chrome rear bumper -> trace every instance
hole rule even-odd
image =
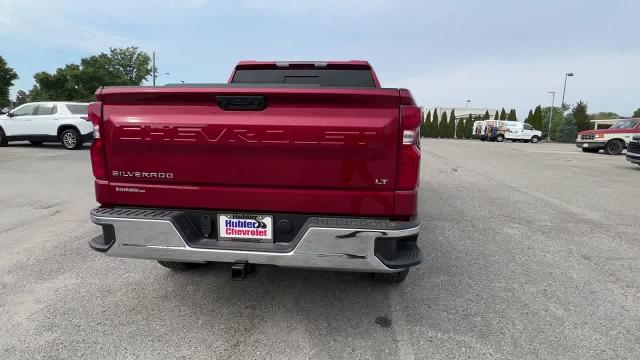
[[[629,161],[633,163],[638,164],[640,165],[640,153],[635,153],[627,151],[626,158]]]
[[[95,250],[101,251],[110,256],[183,262],[247,262],[257,264],[268,264],[287,267],[368,272],[395,272],[420,263],[422,256],[416,242],[420,227],[419,222],[395,222],[379,219],[309,218],[294,241],[289,244],[266,244],[263,250],[259,249],[260,244],[225,241],[216,241],[221,245],[214,248],[190,247],[188,238],[194,234],[187,234],[177,219],[179,211],[135,209],[132,216],[122,215],[116,209],[96,208],[91,213],[91,220],[96,224],[102,226],[108,239],[98,247],[90,243]],[[391,241],[402,242],[400,250],[391,253],[383,251]]]

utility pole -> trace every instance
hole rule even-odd
[[[170,75],[170,73],[164,73],[158,74],[158,69],[156,66],[156,53],[154,50],[152,53],[152,83],[155,88],[156,84],[156,80],[159,75]]]
[[[548,93],[552,94],[552,100],[549,118],[548,131],[547,141],[549,142],[550,141],[551,125],[552,118],[554,110],[554,104],[556,91],[549,91]]]
[[[156,65],[156,55],[155,51],[153,51],[152,56],[152,81],[154,88],[156,85],[157,72]]]

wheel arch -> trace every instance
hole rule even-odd
[[[75,130],[79,135],[83,135],[80,132],[80,131],[77,126],[70,124],[63,124],[59,126],[58,125],[57,134],[57,138],[59,139],[62,134],[65,130],[70,130],[68,129]]]
[[[618,141],[622,143],[623,145],[623,149],[626,149],[627,147],[627,143],[624,139],[616,137],[616,138],[609,139],[605,144],[606,147],[609,143],[610,143],[614,141]]]
[[[5,146],[9,143],[8,142],[6,134],[3,129],[1,125],[0,127],[0,146]]]

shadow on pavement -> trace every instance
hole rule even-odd
[[[58,143],[46,143],[39,145],[33,145],[27,142],[10,142],[6,147],[17,148],[31,148],[38,149],[57,150],[70,151],[66,149],[60,144]],[[77,150],[89,150],[92,144],[88,143],[84,144],[82,148]]]

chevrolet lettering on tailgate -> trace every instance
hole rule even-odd
[[[150,126],[128,126],[117,127],[115,133],[116,138],[123,142],[146,142],[153,143],[161,142],[194,143],[245,143],[290,144],[355,145],[367,145],[368,139],[376,136],[376,131],[336,131],[320,129],[307,129],[303,131],[294,129],[236,128],[208,126],[197,127],[171,126],[154,127]]]

